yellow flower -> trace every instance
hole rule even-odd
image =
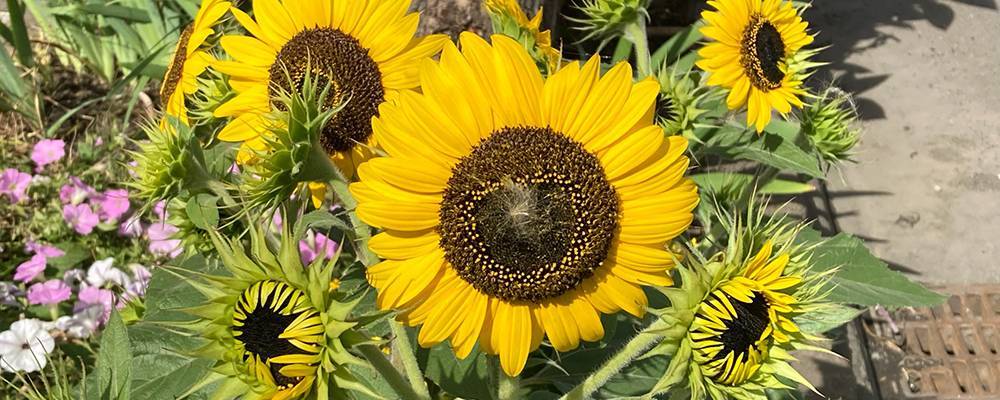
[[[799,332],[798,326],[789,318],[798,299],[783,292],[803,282],[798,275],[782,276],[791,256],[786,252],[772,259],[772,242],[768,241],[758,253],[745,265],[743,274],[724,282],[708,295],[699,307],[690,332],[694,361],[700,365],[704,376],[724,385],[740,385],[752,377],[765,362],[773,341],[789,343],[791,334]]]
[[[257,381],[274,388],[273,399],[295,398],[309,392],[316,377],[317,367],[322,359],[320,353],[325,343],[325,330],[318,311],[310,303],[305,293],[283,282],[268,280],[254,283],[240,295],[233,312],[232,328],[235,346],[246,364],[247,374]]]
[[[205,0],[196,15],[193,22],[182,31],[171,61],[168,65],[160,91],[161,100],[166,115],[176,117],[183,123],[188,124],[187,110],[185,103],[185,96],[195,93],[197,89],[197,79],[214,60],[213,56],[201,48],[207,38],[215,33],[213,27],[225,13],[230,9],[231,3],[227,1],[211,0]],[[164,119],[164,127],[169,126]]]
[[[652,79],[633,84],[631,66],[622,62],[600,76],[600,59],[570,63],[545,80],[522,45],[507,36],[493,35],[492,45],[472,33],[461,35],[461,49],[446,43],[439,62],[425,62],[421,68],[422,93],[404,92],[397,102],[383,104],[373,124],[376,137],[388,156],[371,159],[357,169],[361,181],[350,186],[359,203],[356,213],[364,222],[384,230],[370,241],[370,249],[386,260],[368,269],[369,282],[380,291],[376,300],[380,308],[401,310],[397,318],[411,326],[423,325],[417,339],[423,347],[449,340],[459,358],[467,356],[478,341],[481,350],[498,356],[506,374],[518,375],[545,335],[556,350],[569,351],[583,341],[598,341],[605,333],[599,315],[624,311],[641,317],[647,304],[643,285],[670,285],[674,257],[665,245],[689,226],[698,198],[694,182],[685,178],[687,141],[681,137],[668,137],[651,120],[659,85]]]
[[[715,41],[705,45],[699,52],[698,66],[709,73],[708,84],[722,86],[730,89],[726,104],[731,110],[739,109],[746,105],[748,110],[748,125],[754,125],[759,134],[769,122],[773,108],[784,114],[790,112],[792,106],[802,107],[803,103],[798,97],[804,94],[801,78],[793,68],[789,68],[789,61],[800,49],[813,41],[813,37],[806,32],[807,26],[790,1],[776,0],[715,0],[708,3],[717,11],[703,11],[702,16],[708,25],[700,30],[707,37]]]
[[[231,12],[251,35],[222,37],[221,45],[234,60],[216,62],[216,69],[229,76],[229,82],[238,95],[217,109],[215,116],[233,118],[219,134],[221,140],[244,143],[238,159],[245,164],[256,151],[266,150],[269,123],[265,115],[282,106],[278,99],[282,93],[300,90],[307,75],[332,88],[325,102],[330,106],[344,105],[323,129],[320,143],[346,175],[351,176],[357,164],[372,155],[371,119],[378,115],[378,105],[395,97],[399,91],[418,88],[419,61],[437,54],[447,37],[442,35],[414,38],[419,18],[418,14],[408,12],[410,0],[325,0],[309,1],[287,0],[253,0],[254,19],[234,7]]]

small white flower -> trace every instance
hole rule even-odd
[[[63,316],[58,318],[55,322],[55,327],[71,338],[85,339],[93,335],[97,330],[99,326],[99,320],[103,312],[103,308],[99,306],[95,306],[82,309],[73,316]]]
[[[107,258],[102,260],[96,261],[91,265],[87,272],[86,280],[91,286],[98,287],[103,287],[108,281],[124,287],[130,279],[127,274],[113,266],[114,258]]]
[[[0,368],[9,372],[32,372],[37,371],[45,367],[47,363],[47,356],[54,348],[54,339],[44,328],[44,324],[36,319],[23,319],[13,323],[9,330],[0,333]]]

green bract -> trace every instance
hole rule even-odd
[[[275,248],[264,229],[256,226],[250,230],[250,246],[246,248],[241,240],[222,237],[216,230],[208,231],[224,267],[224,274],[197,273],[189,280],[210,302],[185,310],[200,319],[186,326],[209,341],[195,353],[198,357],[216,361],[212,371],[204,380],[204,384],[218,382],[217,397],[258,399],[273,398],[297,398],[310,392],[317,398],[326,398],[336,390],[368,391],[346,367],[351,364],[364,365],[363,361],[350,353],[347,349],[370,341],[356,331],[362,324],[351,319],[351,311],[362,297],[331,289],[338,257],[328,261],[321,257],[305,266],[300,259],[298,244],[307,227],[296,221],[297,208],[290,206],[284,215],[285,223]]]

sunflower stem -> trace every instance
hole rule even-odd
[[[595,393],[609,380],[627,366],[636,358],[662,340],[663,336],[655,332],[661,331],[669,326],[661,320],[657,319],[634,337],[616,354],[598,369],[589,376],[580,384],[559,399],[562,400],[581,400],[593,398]]]
[[[417,393],[420,399],[430,399],[429,391],[410,342],[408,333],[403,325],[399,321],[392,320],[390,323],[391,331],[395,338],[394,343],[394,349],[396,354],[398,354],[403,365],[404,371],[409,381],[410,385]]]
[[[426,391],[426,385],[423,386],[424,393],[421,395],[417,393],[417,389],[407,382],[400,373],[377,347],[373,345],[363,345],[358,347],[363,355],[381,376],[385,379],[396,394],[403,399],[408,399],[429,400],[430,398]]]
[[[653,74],[651,63],[651,56],[649,48],[645,18],[640,16],[633,22],[627,24],[624,30],[626,36],[633,44],[635,50],[636,60],[636,65],[639,73],[638,80],[645,79]]]

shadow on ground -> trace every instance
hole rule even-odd
[[[818,72],[811,83],[820,86],[834,82],[839,86],[854,94],[861,119],[882,119],[886,117],[884,108],[864,94],[892,77],[891,71],[873,71],[864,66],[848,61],[851,54],[864,52],[891,42],[900,42],[899,38],[880,29],[886,27],[913,29],[916,21],[925,20],[938,30],[944,31],[950,28],[956,16],[950,3],[961,3],[997,11],[997,0],[891,0],[868,1],[814,0],[812,6],[804,15],[814,33],[818,33],[814,47],[827,47],[817,58],[830,64]]]

